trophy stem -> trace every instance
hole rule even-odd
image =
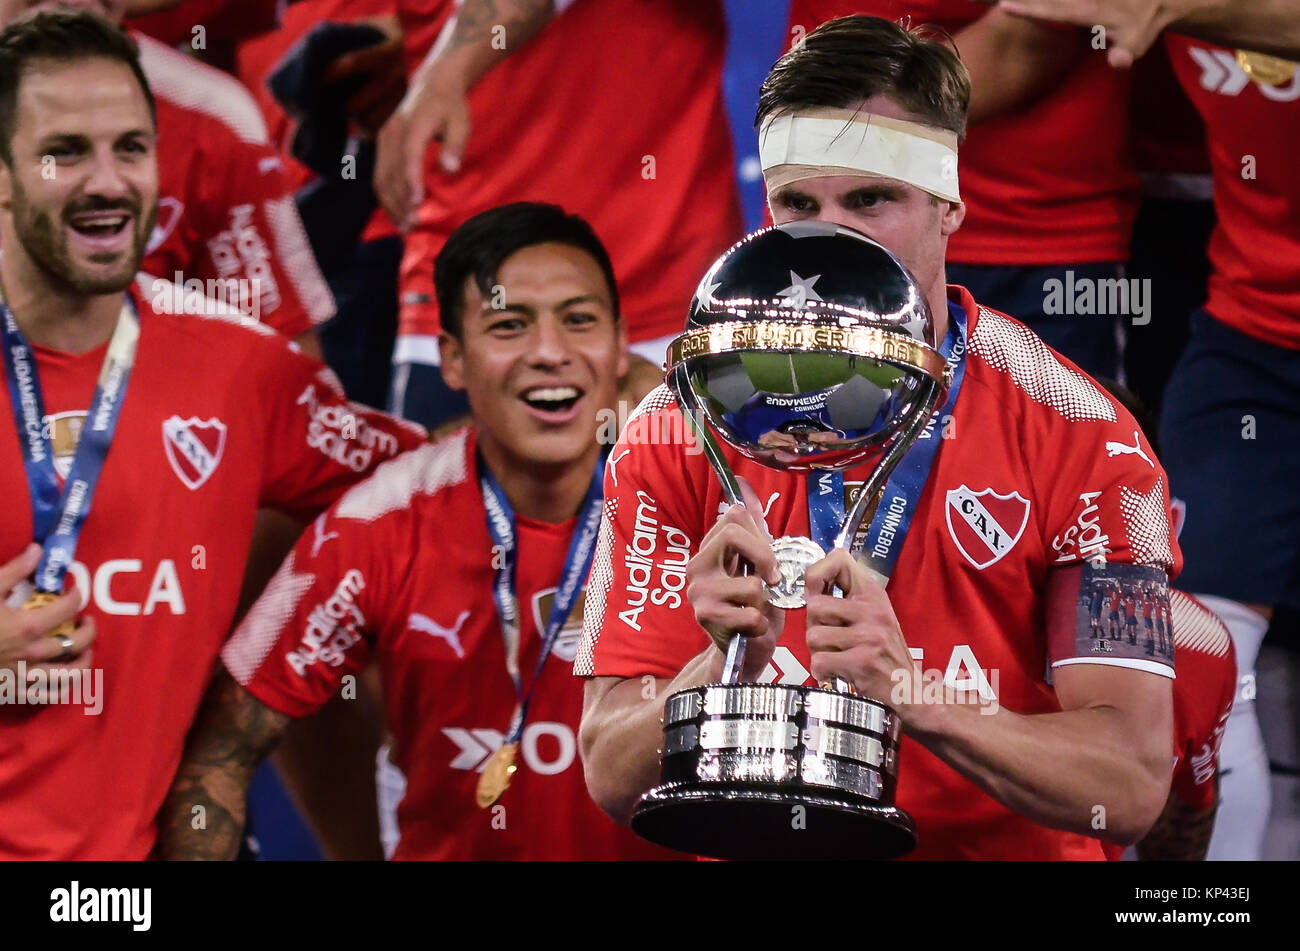
[[[740,682],[740,675],[743,665],[745,653],[745,638],[738,635],[732,637],[728,644],[723,673],[722,682],[726,684],[736,684]]]
[[[719,479],[723,493],[731,505],[744,504],[739,484],[710,428],[701,420],[694,401],[690,396],[689,383],[685,364],[680,364],[668,374],[668,384],[685,419],[702,445],[707,459]],[[745,652],[745,638],[735,634],[728,643],[722,679],[725,684],[739,684]]]

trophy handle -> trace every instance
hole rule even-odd
[[[744,504],[739,483],[726,460],[721,447],[711,429],[701,418],[690,388],[686,365],[682,362],[672,369],[668,376],[668,385],[686,422],[690,425],[696,438],[700,441],[707,459],[720,481],[723,494],[730,505]]]
[[[739,483],[726,460],[721,448],[710,428],[701,419],[690,390],[686,366],[682,363],[673,368],[668,377],[668,385],[684,418],[701,444],[707,459],[719,479],[724,496],[731,505],[744,504]],[[723,672],[723,683],[730,685],[739,683],[745,652],[745,638],[734,634],[728,643]],[[748,575],[749,568],[746,564],[741,571]]]

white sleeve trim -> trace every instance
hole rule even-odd
[[[280,268],[287,276],[312,325],[318,325],[334,316],[336,310],[334,298],[315,258],[292,195],[268,199],[263,204]]]
[[[1052,668],[1078,664],[1085,664],[1122,667],[1140,670],[1175,680],[1175,671],[1169,665],[1159,662],[1134,658],[1133,659],[1093,657],[1076,657],[1064,659],[1051,664]]]

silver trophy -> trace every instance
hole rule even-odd
[[[889,477],[945,397],[951,380],[923,291],[903,265],[887,250],[852,229],[819,222],[803,222],[755,231],[725,253],[700,282],[686,328],[668,350],[668,386],[700,442],[730,504],[741,503],[741,491],[717,437],[746,457],[775,470],[809,473],[873,465],[833,542],[848,551]],[[859,697],[844,680],[815,687],[739,682],[746,640],[738,635],[729,641],[722,684],[682,690],[666,700],[660,784],[644,795],[635,809],[631,827],[650,842],[716,858],[891,858],[913,849],[917,838],[912,820],[894,805],[900,725],[896,714],[878,698]],[[804,573],[826,554],[812,538],[783,537],[772,543],[782,581],[767,588],[769,602],[785,610],[805,606]]]

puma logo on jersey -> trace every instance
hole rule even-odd
[[[313,523],[313,529],[314,533],[311,553],[311,557],[315,558],[323,544],[332,539],[339,537],[339,533],[335,532],[325,533],[323,530],[326,513],[322,513]]]
[[[464,659],[465,655],[459,636],[459,632],[470,615],[470,611],[466,610],[461,612],[451,627],[444,627],[425,615],[418,613],[412,613],[408,620],[408,628],[423,633],[442,639],[447,643],[459,659]]]
[[[1141,448],[1138,431],[1134,430],[1134,446],[1129,446],[1120,442],[1108,441],[1105,446],[1109,458],[1127,454],[1136,454],[1154,468],[1154,464]]]
[[[617,463],[627,455],[630,454],[630,449],[625,449],[622,453],[615,455],[611,455],[609,462],[609,471],[615,487],[617,487],[618,483],[616,469]]]

